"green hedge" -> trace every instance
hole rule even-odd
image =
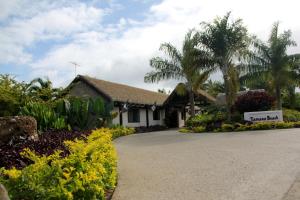
[[[212,131],[210,132],[235,132],[240,131],[259,130],[264,130],[277,129],[296,128],[300,128],[300,122],[257,122],[259,123],[249,124],[239,124],[241,123],[229,124],[223,123],[220,128],[216,128]],[[201,126],[203,127],[197,127],[183,128],[179,130],[180,132],[187,133],[192,132],[196,133],[205,132],[205,127]]]
[[[291,122],[295,122],[300,121],[300,112],[296,110],[288,109],[283,109],[283,115],[284,121]]]

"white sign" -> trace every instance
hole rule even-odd
[[[282,110],[277,110],[275,111],[270,111],[252,112],[245,112],[244,115],[244,119],[245,121],[258,122],[266,122],[271,121],[269,122],[279,121],[283,121],[283,117]]]

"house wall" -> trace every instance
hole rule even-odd
[[[128,112],[126,112],[122,113],[122,118],[123,126],[132,127],[139,127],[143,126],[145,127],[147,126],[146,115],[146,109],[140,109],[140,122],[138,123],[128,123]],[[164,110],[160,110],[160,120],[153,120],[153,111],[150,109],[148,109],[149,121],[149,126],[159,125],[163,125],[164,123],[164,119],[165,115]],[[119,113],[116,118],[113,119],[113,124],[119,124],[120,122],[120,113]],[[114,107],[113,111],[115,112],[119,112],[119,108],[118,107]]]
[[[160,110],[160,120],[153,120],[153,112],[150,108],[148,111],[149,115],[149,126],[162,125],[164,124],[165,113],[164,109]]]
[[[178,125],[179,127],[183,127],[185,124],[185,122],[182,118],[183,113],[180,111],[178,111]]]
[[[107,101],[104,96],[99,95],[95,90],[85,83],[81,81],[78,81],[71,89],[70,87],[69,93],[71,96],[86,97],[91,97],[93,98],[101,96],[103,99]],[[132,127],[136,127],[147,126],[146,115],[146,109],[140,109],[140,122],[138,123],[128,123],[128,112],[122,113],[122,118],[123,126]],[[160,113],[160,120],[153,120],[153,111],[150,109],[148,109],[149,121],[149,126],[160,125],[164,125],[165,111],[166,110],[161,110]],[[119,108],[114,106],[113,111],[118,113],[117,117],[112,120],[113,125],[114,124],[120,124],[120,119]]]
[[[99,97],[99,92],[98,94],[95,90],[85,83],[81,81],[78,82],[73,84],[75,85],[71,87],[69,91],[69,93],[71,96],[86,97]]]
[[[118,116],[117,114],[116,119],[115,117],[112,121],[112,123],[117,125],[117,123],[118,125],[120,121],[119,108],[118,107],[114,107],[112,111],[118,113]]]

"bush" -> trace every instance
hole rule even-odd
[[[296,122],[293,123],[295,128],[300,128],[300,121]]]
[[[179,132],[184,133],[190,133],[192,131],[190,129],[186,128],[181,128],[180,127]]]
[[[225,132],[232,131],[235,129],[234,125],[230,124],[222,124],[221,129],[221,130]]]
[[[118,125],[119,126],[112,127],[111,129],[112,137],[113,139],[123,136],[130,135],[135,133],[135,129],[133,128],[129,128]]]
[[[85,139],[64,142],[70,153],[67,157],[60,157],[61,151],[57,150],[52,155],[46,156],[40,156],[27,148],[22,154],[23,156],[35,162],[21,170],[13,168],[9,170],[2,168],[0,172],[0,182],[3,183],[8,190],[11,199],[105,199],[105,191],[114,188],[116,184],[116,153],[111,140],[111,131],[108,129],[101,129],[94,131]]]
[[[77,131],[55,130],[48,130],[47,132],[43,132],[43,134],[39,136],[39,140],[37,141],[29,140],[25,140],[19,137],[12,140],[12,143],[0,145],[0,168],[4,167],[8,169],[15,167],[18,169],[21,169],[33,162],[21,156],[20,154],[24,148],[28,148],[36,153],[35,154],[48,156],[54,153],[55,150],[62,150],[61,156],[66,156],[70,153],[64,144],[64,140],[73,140],[77,138],[81,139],[85,138],[92,132],[88,131],[81,132]]]
[[[236,124],[235,125],[235,130],[233,131],[244,131],[249,130],[249,126],[245,124],[242,124],[238,123]]]
[[[107,125],[111,117],[110,113],[112,109],[112,104],[105,104],[102,98],[84,98],[72,97],[67,99],[62,99],[56,102],[54,107],[55,111],[59,116],[63,116],[66,120],[69,125],[74,129],[78,129],[82,130],[93,129],[99,128]]]
[[[65,121],[64,117],[58,116],[50,106],[45,103],[37,102],[30,102],[20,109],[20,115],[27,116],[31,116],[35,118],[37,122],[38,130],[42,131],[50,129],[64,129],[68,128],[68,126]]]
[[[269,122],[258,122],[253,124],[252,124],[248,126],[250,130],[265,130],[272,129],[274,124],[275,123]]]
[[[194,127],[193,126],[192,131],[196,133],[201,133],[206,131],[206,127],[202,126],[196,126],[198,127]]]
[[[289,128],[293,128],[294,127],[294,123],[290,122],[276,122],[278,123],[274,123],[274,128],[281,129]]]
[[[259,92],[257,91],[255,92],[250,91],[238,97],[235,103],[235,109],[241,113],[247,112],[260,111],[266,111],[271,109],[274,104],[275,100],[274,98],[267,93],[265,92]]]
[[[189,127],[206,126],[209,122],[210,123],[214,121],[213,119],[213,115],[212,114],[204,113],[202,114],[197,115],[194,117],[192,117],[187,120],[186,125]]]
[[[295,122],[300,121],[300,112],[296,110],[288,109],[283,109],[283,115],[284,121],[291,122]]]
[[[22,106],[23,106],[26,100],[25,94],[26,84],[22,82],[23,83],[18,83],[14,78],[9,75],[0,75],[0,116],[13,116],[17,114]]]

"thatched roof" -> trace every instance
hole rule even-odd
[[[158,106],[163,105],[163,104],[168,97],[168,95],[161,93],[151,91],[134,87],[122,84],[101,80],[87,76],[78,75],[76,78],[73,82],[81,81],[84,82],[93,88],[100,94],[113,101],[118,102],[127,102],[136,104],[140,104],[153,105],[155,102]]]
[[[181,83],[179,83],[164,103],[165,105],[171,103],[169,102],[178,103],[179,103],[178,100],[184,102],[180,102],[186,104],[189,100],[188,94],[187,94],[183,96],[178,95],[176,89]],[[216,99],[205,91],[201,89],[198,89],[196,93],[195,91],[194,94],[195,101],[198,100],[203,100],[208,103],[213,103],[217,100]],[[175,99],[177,99],[177,102],[176,101]],[[179,97],[180,99],[180,100],[178,99]]]

